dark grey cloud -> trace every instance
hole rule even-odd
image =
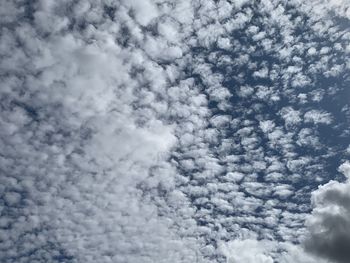
[[[342,263],[349,262],[350,254],[350,193],[350,185],[348,180],[350,175],[349,163],[347,162],[340,166],[340,171],[344,173],[347,178],[347,181],[343,183],[332,181],[320,187],[313,193],[312,200],[314,207],[312,214],[309,218],[308,221],[309,236],[305,243],[306,249],[311,252],[320,257],[324,257],[336,262]]]

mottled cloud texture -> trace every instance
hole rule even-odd
[[[323,1],[241,0],[175,0],[61,0],[1,0],[0,8],[0,263],[52,262],[79,263],[110,263],[213,262],[274,263],[350,262],[350,241],[349,134],[350,108],[349,102],[350,5],[346,0]]]

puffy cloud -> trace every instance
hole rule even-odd
[[[133,0],[131,1],[122,1],[122,3],[135,12],[135,20],[143,26],[147,26],[154,18],[158,17],[158,11],[154,3],[150,1],[145,1]]]
[[[59,3],[44,1],[24,7],[18,2],[16,7],[24,8],[34,16],[34,24],[17,13],[12,14],[18,21],[5,19],[14,23],[11,27],[0,31],[3,38],[1,49],[1,69],[6,74],[1,77],[8,87],[1,90],[1,106],[5,114],[1,116],[1,122],[8,128],[1,130],[1,147],[8,150],[1,159],[1,168],[4,173],[1,177],[1,240],[7,240],[0,247],[0,262],[60,262],[64,261],[87,262],[185,262],[198,260],[205,262],[198,253],[200,241],[184,237],[180,232],[187,226],[184,222],[181,229],[174,229],[174,216],[161,217],[157,214],[161,209],[148,194],[149,189],[161,189],[169,194],[169,202],[177,209],[188,202],[185,196],[173,194],[175,167],[165,162],[169,157],[169,152],[177,140],[174,125],[159,117],[165,113],[168,106],[158,98],[161,92],[164,96],[168,87],[166,70],[147,56],[153,56],[152,49],[164,50],[170,56],[162,57],[168,62],[179,56],[178,48],[164,40],[155,41],[152,35],[141,31],[159,16],[157,6],[149,1],[135,1],[116,6],[106,2],[75,2],[66,1]],[[129,44],[138,42],[140,34],[149,41],[140,48],[127,47],[117,41],[124,37],[128,38]],[[131,31],[129,37],[119,32],[126,27]]]
[[[350,234],[350,185],[349,181],[350,175],[350,162],[345,162],[339,167],[339,171],[343,173],[346,177],[346,181],[344,182],[331,181],[324,185],[320,186],[317,190],[312,193],[312,203],[314,207],[311,215],[308,219],[307,224],[309,232],[309,236],[305,243],[307,250],[320,257],[324,257],[336,262],[344,263],[349,261],[350,256],[349,252]]]
[[[319,110],[311,110],[307,112],[306,112],[304,116],[306,122],[310,122],[316,124],[320,124],[318,123],[325,124],[330,124],[332,121],[332,117],[330,113],[318,111]]]
[[[269,250],[271,250],[271,243],[268,241],[258,241],[255,239],[247,239],[245,240],[239,240],[231,241],[230,243],[222,245],[222,249],[229,263],[230,262],[244,262],[251,263],[255,262],[258,263],[274,263],[273,258],[269,254]]]
[[[296,110],[291,107],[284,107],[286,108],[282,108],[280,112],[281,115],[285,121],[286,125],[288,125],[288,126],[297,124],[302,121],[301,117],[299,116],[301,115],[300,111]]]
[[[312,256],[304,252],[302,247],[291,243],[285,242],[272,241],[267,239],[257,240],[255,236],[241,239],[234,240],[229,242],[220,244],[220,249],[227,259],[228,263],[242,262],[251,263],[271,263],[275,262],[288,263],[296,262],[301,263],[305,263],[328,262],[321,259],[312,257]]]
[[[316,8],[313,3],[273,1],[184,1],[67,1],[38,1],[33,4],[21,1],[4,1],[0,3],[2,29],[0,47],[1,95],[0,167],[3,174],[0,178],[0,235],[3,242],[0,246],[0,262],[223,262],[225,256],[231,260],[262,262],[313,262],[297,245],[304,233],[305,213],[310,209],[308,195],[319,181],[328,180],[328,167],[322,161],[340,157],[341,151],[335,139],[329,143],[324,124],[339,122],[335,100],[342,94],[344,87],[334,79],[347,77],[345,49],[347,37],[343,29],[326,13],[327,7],[321,0]],[[326,126],[334,132],[343,126]],[[325,88],[331,81],[335,87]]]

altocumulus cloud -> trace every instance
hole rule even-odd
[[[21,1],[3,1],[1,9],[9,12],[2,17],[1,44],[1,61],[2,82],[1,95],[2,115],[1,144],[2,148],[1,163],[1,262],[187,262],[201,259],[196,255],[197,245],[193,240],[181,238],[172,228],[172,222],[167,218],[158,216],[157,206],[146,197],[138,185],[146,180],[152,167],[161,170],[151,180],[153,185],[165,180],[171,190],[173,169],[165,162],[169,150],[176,140],[172,125],[161,120],[160,116],[168,107],[165,100],[157,97],[162,96],[172,73],[149,58],[148,49],[164,52],[168,61],[181,54],[170,50],[176,49],[176,43],[168,43],[166,39],[156,41],[142,32],[152,19],[159,16],[155,3],[140,1],[118,3],[80,1],[76,2],[66,1],[59,3],[48,1],[25,2]],[[138,41],[150,43],[137,49]],[[175,199],[181,206],[181,196]],[[128,34],[121,32],[134,31]],[[158,44],[162,47],[151,47]]]
[[[334,170],[348,151],[350,111],[345,98],[350,66],[348,62],[350,35],[348,29],[350,8],[345,0],[282,1],[278,0],[248,1],[179,0],[175,1],[152,0],[42,1],[4,0],[0,2],[0,125],[0,261],[5,263],[22,262],[114,262],[213,262],[280,263],[349,262],[349,182],[335,182]],[[349,176],[349,163],[344,163],[338,170]]]

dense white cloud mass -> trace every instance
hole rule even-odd
[[[164,40],[156,41],[151,34],[143,34],[141,27],[146,26],[159,15],[156,6],[150,2],[138,1],[112,4],[107,2],[59,2],[43,1],[25,5],[20,2],[5,2],[9,11],[21,7],[20,13],[7,17],[1,36],[2,103],[1,166],[4,173],[1,177],[2,204],[1,227],[1,262],[187,262],[201,259],[197,252],[199,243],[192,239],[183,238],[175,230],[171,221],[166,217],[158,217],[157,207],[139,187],[141,183],[165,185],[165,190],[172,192],[175,169],[165,162],[170,149],[176,141],[173,125],[165,123],[160,117],[168,108],[166,96],[168,70],[147,57],[149,50],[157,49],[161,56],[162,49],[172,61],[175,57],[172,51],[177,46]],[[130,35],[132,44],[127,48],[116,42],[125,37],[120,31],[130,29],[136,31]],[[174,208],[186,204],[186,198],[174,195]],[[149,42],[145,49],[131,47],[144,39]],[[146,181],[152,169],[155,175]],[[170,76],[177,73],[169,67]],[[128,16],[132,9],[136,18]]]
[[[311,192],[334,177],[334,169],[348,152],[350,112],[348,102],[350,35],[348,31],[350,8],[347,1],[314,0],[309,2],[272,0],[252,1],[176,0],[64,1],[42,0],[2,0],[0,4],[0,239],[0,261],[5,263],[36,262],[99,262],[103,263],[158,262],[283,262],[311,263],[329,259],[344,262],[349,258],[348,248],[339,244],[348,242],[349,210],[348,183],[330,182],[313,192],[311,202],[315,207],[305,229],[305,221],[311,210],[310,200]],[[305,253],[301,244],[309,230],[306,248],[317,256]],[[348,175],[348,163],[341,165],[340,171]]]
[[[268,240],[259,240],[259,241],[254,238],[249,238],[241,240],[235,240],[222,244],[220,248],[223,253],[226,257],[228,263],[244,262],[247,263],[272,263],[276,262],[283,263],[291,263],[295,262],[302,263],[324,263],[328,262],[320,258],[316,258],[304,252],[303,248],[297,245],[285,242],[281,242]]]

